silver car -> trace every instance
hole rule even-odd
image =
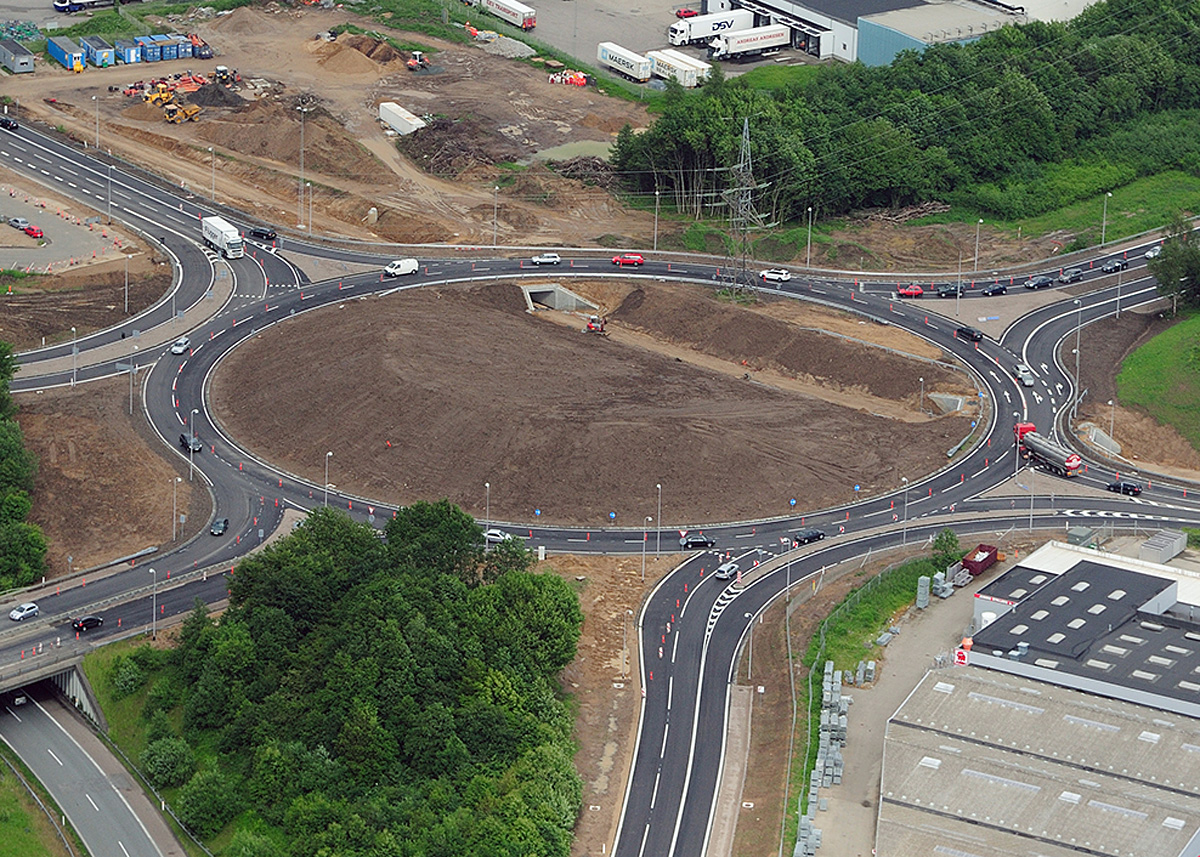
[[[36,618],[39,614],[39,608],[37,604],[32,602],[28,602],[19,605],[10,612],[10,619],[14,621],[21,621],[27,618]]]
[[[187,353],[190,347],[190,340],[186,335],[177,339],[170,347],[170,353],[174,355],[181,355]]]
[[[739,570],[738,562],[730,561],[721,565],[715,570],[714,575],[718,580],[728,580],[735,577]]]

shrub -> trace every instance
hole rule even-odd
[[[113,687],[115,698],[120,699],[130,696],[139,691],[146,681],[146,675],[144,671],[131,657],[121,657],[116,660],[113,669]]]
[[[213,837],[240,811],[235,798],[236,792],[228,778],[216,769],[196,772],[183,787],[179,795],[177,809],[180,821],[195,834],[206,839]]]
[[[183,739],[175,737],[166,737],[154,741],[148,745],[141,755],[141,764],[143,772],[152,785],[158,788],[178,786],[187,781],[194,768],[194,755],[189,745]]]

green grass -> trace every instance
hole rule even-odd
[[[44,814],[22,785],[7,767],[0,767],[0,857],[59,857],[68,853]]]
[[[1122,405],[1142,409],[1160,423],[1173,427],[1195,447],[1200,448],[1200,313],[1192,313],[1181,322],[1155,337],[1126,358],[1117,377],[1118,394]]]
[[[817,77],[821,72],[821,67],[816,65],[795,66],[779,65],[763,65],[737,77],[738,81],[752,89],[769,90],[777,90],[806,85]]]
[[[111,676],[114,662],[118,656],[127,655],[146,642],[146,638],[140,636],[108,645],[97,649],[85,656],[82,668],[108,721],[110,729],[109,736],[135,763],[146,746],[145,724],[141,717],[154,676],[150,677],[140,691],[126,698],[117,699],[113,691]]]

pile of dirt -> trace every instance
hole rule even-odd
[[[134,121],[154,121],[163,119],[163,109],[140,100],[131,101],[131,105],[121,112],[124,117]]]
[[[245,99],[222,84],[210,83],[203,86],[188,96],[188,101],[193,104],[205,107],[228,107],[235,108],[240,107],[245,103]]]
[[[424,128],[413,134],[400,138],[399,149],[426,172],[438,176],[457,177],[475,167],[517,160],[527,154],[528,150],[497,131],[494,125],[480,117],[468,115],[458,119],[443,117],[436,118]]]
[[[364,35],[351,34],[342,37],[338,43],[354,49],[368,57],[376,63],[385,64],[402,59],[401,54],[387,42]]]
[[[547,161],[547,166],[563,177],[579,181],[586,185],[599,187],[612,194],[620,189],[620,181],[614,168],[604,160],[591,156],[579,156],[565,161]]]
[[[361,52],[339,42],[321,44],[316,52],[320,58],[318,62],[323,71],[333,74],[346,75],[372,75],[378,71],[376,64],[369,58]]]

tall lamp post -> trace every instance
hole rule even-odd
[[[623,678],[628,674],[628,657],[627,636],[628,626],[632,619],[633,613],[632,609],[627,609],[623,618],[623,644],[622,648],[623,656]]]
[[[306,184],[308,195],[309,204],[307,225],[308,233],[311,237],[312,225],[312,216],[313,198],[312,183],[308,181]]]
[[[107,223],[111,225],[112,221],[111,216],[112,190],[112,165],[108,163],[107,168],[108,177],[107,210]]]
[[[1115,426],[1115,399],[1111,399],[1107,402],[1110,407],[1110,424],[1109,439],[1115,442],[1114,432]]]
[[[124,259],[124,311],[127,316],[129,312],[128,305],[128,265],[129,257],[128,253],[123,253]]]
[[[1021,456],[1020,455],[1020,446],[1019,441],[1017,441],[1014,450],[1015,461],[1014,462],[1014,480],[1016,479],[1019,473]],[[1014,422],[1019,422],[1021,417],[1021,412],[1013,412]]]
[[[1073,301],[1077,308],[1078,314],[1077,321],[1075,357],[1075,388],[1072,406],[1072,419],[1074,419],[1075,410],[1080,396],[1080,339],[1082,319],[1082,304],[1080,298]]]
[[[333,455],[332,451],[328,451],[325,456],[324,490],[323,506],[328,507],[329,473],[329,460]]]
[[[485,530],[490,527],[490,482],[485,482]]]
[[[182,480],[181,477],[176,476],[173,482],[173,501],[172,524],[172,541],[177,540],[177,526],[178,522],[177,507],[177,489]]]
[[[99,127],[98,96],[91,96],[95,107],[95,148],[99,151]]]
[[[807,206],[808,223],[808,227],[806,249],[806,268],[811,268],[811,240],[813,213],[812,206]]]
[[[194,428],[194,417],[199,413],[198,409],[193,408],[190,413],[189,418],[189,482],[193,481],[195,435]]]
[[[661,523],[662,519],[661,512],[661,494],[662,488],[661,483],[656,483],[657,495],[657,504],[658,526],[656,529],[656,558],[660,556],[661,542]]]
[[[1103,202],[1102,227],[1101,248],[1106,244],[1106,231],[1107,209],[1108,200],[1112,197],[1112,192],[1106,192]]]
[[[906,544],[907,514],[907,507],[908,485],[909,481],[906,476],[901,478],[904,486],[903,522],[902,527],[902,544]]]
[[[924,380],[923,376],[919,378],[921,387],[920,392],[920,410],[923,415],[925,413],[924,404]]]
[[[211,176],[210,189],[210,199],[215,201],[215,156],[214,147],[209,146],[208,151],[210,155],[210,172]]]
[[[494,185],[493,192],[493,239],[492,244],[493,248],[497,247],[498,210],[498,185]]]
[[[152,639],[156,639],[157,600],[157,577],[155,569],[152,566],[149,570],[153,576],[152,615]]]
[[[646,526],[643,537],[642,560],[642,567],[641,574],[642,580],[644,583],[645,575],[646,549],[646,543],[648,540],[648,530],[649,524],[653,521],[652,517],[648,516],[645,519]]]
[[[656,188],[655,191],[655,208],[654,231],[654,237],[653,250],[657,251],[658,228],[659,216],[660,191]]]
[[[977,224],[975,240],[974,263],[974,272],[978,271],[979,252],[980,228],[983,221],[981,218],[977,220]]]
[[[77,340],[76,327],[72,326],[71,328],[72,336],[72,379],[71,384],[73,388],[76,384],[77,374]]]
[[[305,184],[304,177],[305,134],[304,130],[306,114],[312,109],[299,104],[296,108],[301,115],[300,155],[299,188],[299,199],[298,222],[302,225],[304,218],[304,188]]]

